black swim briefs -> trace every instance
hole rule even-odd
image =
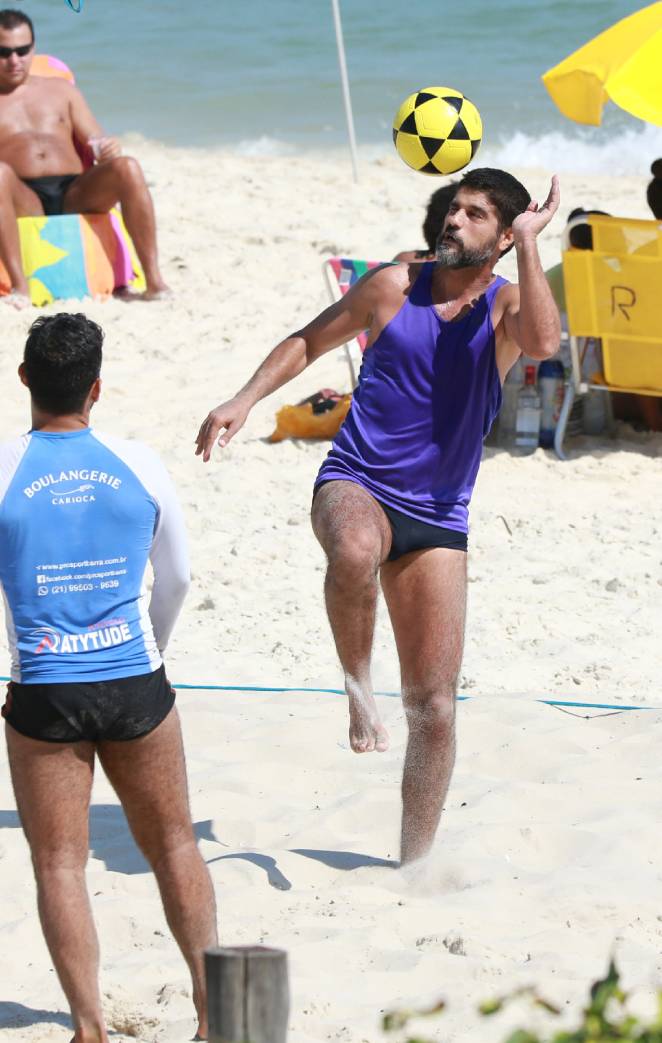
[[[174,705],[175,692],[168,682],[163,665],[152,673],[104,681],[67,683],[22,684],[10,682],[1,715],[15,730],[27,737],[48,742],[105,741],[125,741],[135,739],[152,731],[163,721]]]
[[[468,538],[466,533],[434,524],[423,522],[388,506],[373,496],[386,515],[390,525],[392,536],[391,549],[387,561],[394,561],[408,553],[433,548],[447,548],[467,552]],[[340,479],[329,479],[319,483],[313,490],[313,500],[320,489],[330,481],[336,481]]]
[[[433,548],[447,548],[466,552],[468,543],[467,533],[417,520],[378,501],[389,521],[392,534],[392,544],[387,560],[394,561],[408,553]]]
[[[61,175],[45,176],[37,178],[22,178],[23,182],[36,193],[41,202],[46,216],[60,215],[64,213],[63,207],[64,197],[69,187],[80,175],[75,173],[70,175]]]

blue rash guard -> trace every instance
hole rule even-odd
[[[188,587],[189,571],[184,525],[172,484],[158,456],[141,444],[111,437],[86,429],[60,433],[34,431],[0,448],[0,586],[4,597],[9,644],[12,657],[11,680],[25,684],[101,681],[146,674],[157,670]],[[152,563],[154,581],[149,606],[145,578],[148,560]]]

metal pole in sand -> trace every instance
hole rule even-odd
[[[346,63],[341,20],[339,6],[339,0],[332,0],[332,5],[338,53],[339,66],[348,131],[349,140],[353,171],[354,181],[358,182],[357,148],[355,134],[349,84]]]
[[[208,999],[209,1043],[286,1043],[289,1008],[289,993],[287,953],[283,950],[257,946],[214,947],[205,951],[205,967]]]

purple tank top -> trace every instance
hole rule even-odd
[[[432,303],[431,283],[435,262],[425,263],[404,304],[364,354],[360,375],[349,413],[316,479],[316,486],[329,480],[345,479],[357,482],[382,503],[420,521],[468,532],[468,507],[481,459],[482,444],[501,405],[501,385],[497,367],[491,309],[496,292],[506,281],[498,275],[466,316],[451,322],[441,319]]]

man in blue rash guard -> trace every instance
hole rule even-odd
[[[180,727],[162,657],[190,582],[184,523],[170,479],[158,457],[143,445],[98,433],[89,426],[91,408],[99,397],[103,331],[83,315],[60,314],[38,319],[30,329],[19,374],[31,395],[32,425],[30,432],[0,448],[0,576],[12,662],[10,682],[3,711],[11,773],[20,818],[31,850],[42,927],[58,976],[71,1008],[75,1043],[108,1043],[98,987],[98,946],[85,883],[85,866],[88,855],[88,812],[96,755],[118,795],[136,840],[155,872],[169,926],[184,955],[192,977],[199,1038],[207,1037],[203,950],[217,941],[213,885],[196,845],[190,815]],[[149,559],[155,576],[150,598],[143,581]]]

